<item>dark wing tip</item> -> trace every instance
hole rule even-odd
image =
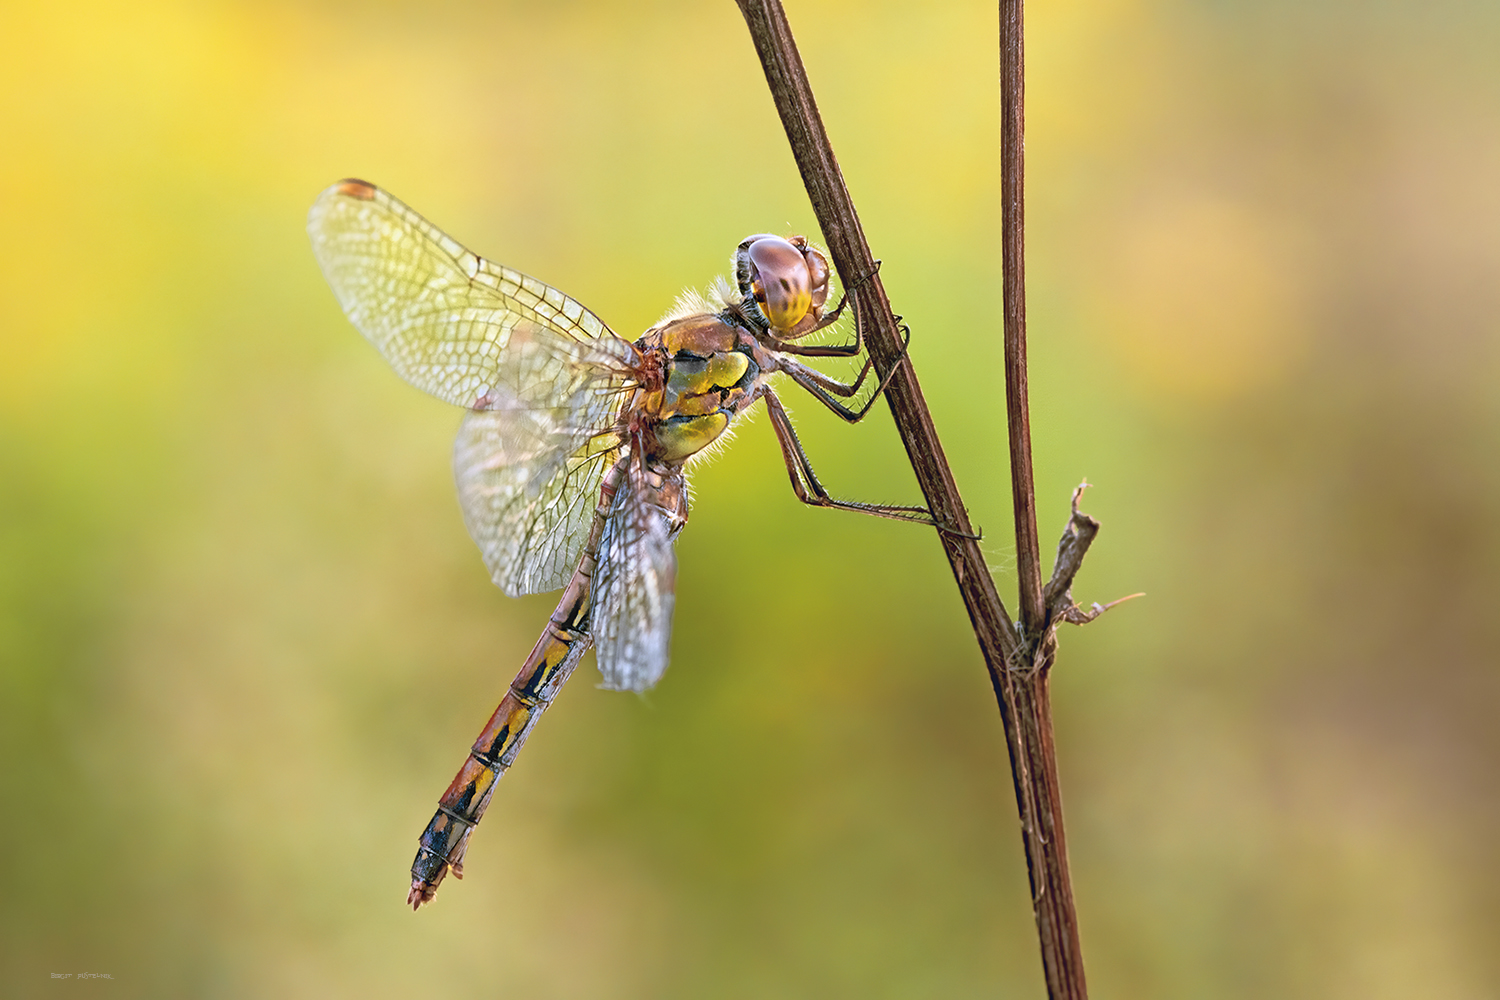
[[[335,183],[321,193],[310,208],[308,218],[308,227],[316,247],[326,236],[322,231],[326,224],[325,220],[333,211],[340,197],[366,202],[373,201],[379,190],[375,185],[357,178],[346,178]]]
[[[333,186],[333,190],[338,194],[362,200],[372,200],[377,190],[376,186],[360,179],[354,178],[346,178]]]

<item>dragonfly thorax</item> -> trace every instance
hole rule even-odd
[[[706,314],[679,318],[648,331],[636,344],[643,354],[661,359],[661,388],[646,392],[636,409],[647,433],[649,459],[680,464],[718,439],[736,415],[753,402],[766,365],[766,354],[751,334],[715,315]]]

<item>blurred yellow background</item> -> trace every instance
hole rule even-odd
[[[695,475],[694,521],[683,537],[672,670],[645,698],[596,690],[588,661],[502,785],[459,882],[417,916],[402,905],[417,832],[551,610],[550,595],[510,602],[489,584],[453,500],[447,457],[459,414],[403,384],[342,317],[310,254],[303,218],[320,189],[349,174],[381,184],[474,249],[558,285],[633,338],[686,286],[704,287],[747,232],[811,230],[811,215],[737,9],[720,3],[16,3],[0,8],[0,852],[0,992],[7,997],[1040,997],[1041,984],[1007,762],[992,693],[938,545],[929,530],[799,506],[763,417]],[[1474,998],[1500,996],[1500,612],[1500,272],[1500,8],[1473,2],[1034,1],[1028,10],[1031,383],[1044,543],[1051,549],[1077,480],[1105,527],[1074,594],[1084,602],[1149,592],[1064,640],[1054,693],[1072,858],[1089,974],[1096,996],[1126,998]],[[996,14],[992,5],[790,2],[811,79],[895,306],[912,323],[914,362],[1005,593],[1013,590],[999,346]],[[853,429],[787,392],[823,479],[844,496],[909,503],[917,494],[884,408]]]

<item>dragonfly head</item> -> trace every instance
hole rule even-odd
[[[738,247],[735,256],[736,281],[746,308],[780,338],[795,337],[815,326],[821,320],[829,289],[830,272],[825,256],[800,236],[786,238],[764,234],[747,237]]]

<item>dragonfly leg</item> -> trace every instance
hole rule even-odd
[[[810,383],[839,397],[848,398],[857,393],[873,368],[873,361],[868,357],[853,382],[845,383],[814,369],[788,358],[779,358],[778,362],[784,372],[793,377],[802,385]]]
[[[926,507],[875,504],[853,501],[838,500],[832,497],[818,479],[786,411],[774,392],[767,387],[762,393],[772,425],[782,450],[792,487],[799,500],[810,506],[848,510],[898,520],[944,527]]]
[[[852,383],[845,384],[791,359],[782,359],[782,370],[828,409],[850,424],[859,422],[884,392],[890,381],[905,361],[910,342],[910,328],[902,323],[901,328],[905,336],[901,354],[869,399],[857,411],[841,403],[834,396],[849,398],[859,390],[872,367],[874,361],[867,359],[858,376]]]

